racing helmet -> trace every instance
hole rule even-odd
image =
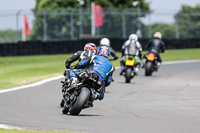
[[[162,34],[159,32],[155,32],[153,36],[155,38],[163,39],[162,38]]]
[[[97,55],[107,57],[105,58],[109,58],[110,54],[110,50],[106,47],[105,46],[100,48],[99,47],[99,51],[98,49]]]
[[[110,40],[107,38],[102,38],[100,41],[100,46],[105,46],[109,47],[110,45]]]
[[[87,43],[84,47],[84,51],[91,51],[95,53],[96,53],[96,45],[93,43]]]
[[[138,36],[135,34],[131,34],[129,37],[130,42],[131,40],[138,41]]]

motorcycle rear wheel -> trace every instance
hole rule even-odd
[[[152,70],[152,62],[147,62],[145,66],[145,76],[151,76],[153,71]]]
[[[90,95],[90,90],[88,88],[84,87],[82,89],[81,87],[81,92],[80,93],[78,97],[77,95],[77,98],[73,106],[70,110],[70,114],[73,115],[79,115],[79,114],[88,100]]]
[[[131,74],[132,72],[131,68],[127,68],[125,74],[125,81],[126,83],[130,83],[131,78],[132,78]]]

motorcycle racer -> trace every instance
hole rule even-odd
[[[79,61],[84,59],[85,58],[89,57],[96,54],[96,45],[93,43],[87,43],[84,47],[84,51],[79,51],[75,53],[74,54],[74,55],[66,60],[65,65],[68,70],[71,64],[72,63],[78,60],[79,60]]]
[[[72,63],[78,60],[80,61],[89,57],[91,57],[91,56],[96,54],[96,45],[93,43],[87,43],[84,47],[84,51],[79,51],[75,53],[69,58],[66,60],[65,65],[66,68],[69,69],[71,64]],[[66,87],[65,89],[64,85],[70,82],[68,76],[66,75],[69,75],[69,71],[64,71],[65,80],[63,85],[62,88],[62,92],[65,92],[66,91]],[[64,104],[64,100],[62,99],[60,103],[61,108]],[[84,67],[88,67],[90,66],[86,66]]]
[[[162,62],[162,60],[159,54],[161,52],[163,52],[164,54],[165,48],[164,42],[160,39],[162,39],[162,34],[159,32],[155,32],[152,39],[150,40],[149,41],[146,47],[146,50],[147,48],[148,52],[152,52],[153,53],[157,56],[158,62],[158,68],[159,66]],[[144,55],[143,58],[143,63],[142,68],[144,67],[147,57],[148,53]]]
[[[136,34],[132,34],[128,37],[130,38],[126,41],[125,42],[122,47],[122,58],[120,62],[121,70],[120,75],[122,75],[125,69],[124,70],[125,62],[125,61],[129,54],[130,55],[134,55],[138,64],[137,65],[136,69],[134,70],[136,73],[137,75],[140,68],[140,64],[142,53],[142,49],[141,45],[138,40],[138,36]]]
[[[104,46],[106,46],[110,51],[110,55],[114,58],[110,60],[117,60],[118,59],[118,55],[117,57],[115,50],[110,46],[110,40],[107,38],[102,38],[100,41],[100,46],[97,47],[97,50]]]
[[[86,58],[77,63],[76,65],[71,68],[71,70],[68,70],[68,74],[65,76],[68,77],[71,85],[76,84],[79,78],[80,80],[82,75],[79,75],[80,70],[81,71],[88,70],[92,73],[95,73],[99,78],[99,82],[101,83],[102,87],[102,88],[99,92],[99,93],[96,97],[97,99],[102,100],[104,97],[105,86],[106,82],[111,82],[111,76],[110,74],[114,69],[112,65],[108,59],[110,54],[110,52],[108,48],[106,47],[102,47],[98,50],[97,55],[94,55],[91,57]],[[89,65],[90,64],[91,64],[89,68],[87,69],[82,69]],[[110,78],[107,78],[108,77]]]

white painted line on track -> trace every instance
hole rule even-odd
[[[11,89],[1,90],[0,89],[0,93],[4,93],[12,91],[20,90],[21,89],[33,87],[44,84],[45,83],[55,80],[59,79],[64,78],[63,74],[62,76],[58,76],[56,77],[50,78],[43,80],[33,83],[26,85],[21,86],[12,88]]]
[[[14,91],[26,88],[34,87],[48,82],[59,79],[64,78],[64,76],[62,75],[60,76],[59,76],[47,79],[40,81],[30,84],[17,87],[9,89],[4,90],[0,90],[0,93],[4,93],[12,91]],[[176,64],[185,63],[195,63],[200,62],[200,60],[181,60],[179,61],[170,61],[164,62],[160,65]],[[115,67],[115,69],[120,69],[120,67]]]
[[[24,130],[22,128],[13,126],[6,125],[4,124],[0,124],[0,128],[5,129],[11,129]]]

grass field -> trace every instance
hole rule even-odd
[[[9,57],[1,57],[0,60],[0,90],[14,87],[26,84],[44,79],[60,75],[64,72],[65,68],[65,60],[73,54],[64,54],[66,55],[62,55],[34,56],[29,56]],[[185,60],[200,59],[200,49],[186,49],[182,50],[166,50],[165,54],[161,53],[161,57],[163,61]],[[115,66],[119,66],[119,62],[121,58],[121,53],[117,53],[120,58],[117,60],[111,63]],[[144,51],[143,54],[144,54],[148,51]]]

